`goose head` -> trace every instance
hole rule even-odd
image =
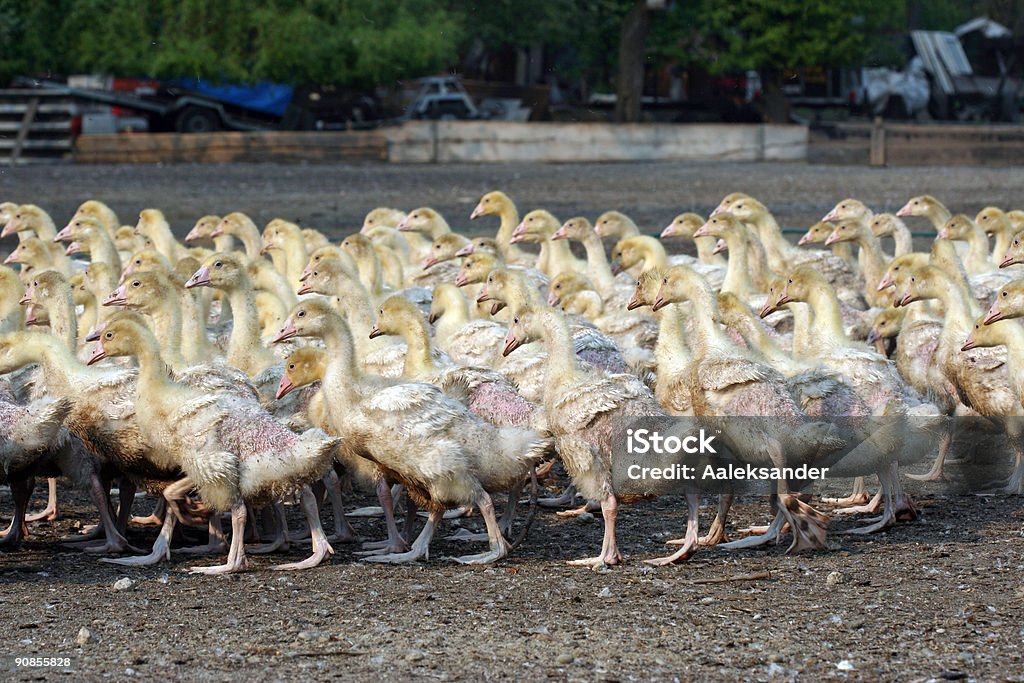
[[[732,192],[734,193],[727,194],[712,211],[709,217],[713,217],[723,213],[730,212],[733,205],[740,201],[751,198],[750,196],[742,192]]]
[[[963,241],[967,239],[970,232],[975,226],[968,216],[961,214],[957,214],[948,219],[938,234],[938,239],[959,241]]]
[[[258,233],[258,229],[250,217],[241,212],[232,212],[225,216],[219,221],[210,234],[211,238],[227,234],[238,237],[244,232],[253,232]]]
[[[449,307],[465,300],[461,292],[458,287],[450,283],[441,283],[435,285],[432,291],[431,305],[428,318],[428,322],[432,324],[441,319]]]
[[[536,209],[526,214],[513,232],[510,239],[511,243],[524,242],[542,242],[551,238],[560,226],[558,220],[548,211],[541,209]]]
[[[906,306],[913,302],[918,301],[938,298],[941,288],[948,286],[948,277],[945,277],[941,269],[930,265],[924,265],[912,270],[900,286],[897,286],[894,306]]]
[[[377,207],[368,212],[365,217],[360,232],[365,233],[379,226],[394,228],[406,217],[405,213],[397,209],[382,207]]]
[[[875,214],[869,224],[872,233],[877,237],[889,236],[894,234],[898,226],[902,221],[891,213]]]
[[[313,256],[303,274],[302,284],[297,291],[300,295],[312,293],[325,294],[333,294],[345,283],[357,279],[356,275],[348,268],[343,260],[332,256],[330,252],[324,250],[324,253],[318,254],[315,261]],[[331,249],[327,247],[322,250]]]
[[[851,198],[847,198],[836,204],[821,220],[824,222],[831,222],[862,219],[872,213],[863,202]]]
[[[694,239],[696,231],[700,229],[707,221],[697,214],[690,212],[686,212],[676,216],[669,225],[664,228],[660,235],[661,238],[674,237],[681,237],[690,239]]]
[[[648,255],[647,246],[641,236],[623,238],[616,244],[611,253],[611,269],[614,274],[624,272],[638,265],[647,261]]]
[[[721,213],[710,218],[694,231],[693,236],[696,238],[704,237],[725,238],[734,234],[742,234],[745,229],[740,221],[733,215],[729,213]]]
[[[44,226],[49,226],[52,232],[52,221],[47,213],[41,208],[33,204],[17,205],[10,203],[4,203],[9,207],[2,212],[7,220],[0,219],[0,224],[5,224],[2,231],[0,231],[0,237],[6,237],[17,233],[31,231],[38,235],[43,234]]]
[[[198,219],[184,239],[186,243],[194,242],[205,239],[210,239],[214,230],[221,221],[221,217],[214,215],[207,215]]]
[[[326,365],[326,353],[321,349],[314,347],[303,347],[291,353],[285,361],[283,374],[274,398],[279,399],[296,389],[320,381],[323,377]]]
[[[21,264],[25,273],[34,270],[42,270],[52,267],[53,263],[51,254],[43,241],[35,237],[29,237],[22,240],[11,252],[4,261],[4,264]]]
[[[657,311],[671,303],[678,303],[692,300],[696,292],[701,290],[713,300],[714,295],[709,285],[698,273],[688,266],[680,265],[668,269],[664,274],[659,288],[652,306],[652,311]]]
[[[454,259],[460,252],[465,247],[471,244],[470,240],[463,236],[456,233],[444,233],[435,238],[432,243],[429,251],[423,260],[421,266],[424,271],[428,270],[436,264]]]
[[[565,239],[577,241],[584,241],[593,231],[593,227],[587,218],[581,216],[571,218],[563,223],[555,233],[551,237],[552,240],[560,240]]]
[[[483,253],[497,255],[499,252],[497,241],[493,238],[487,237],[476,237],[469,240],[471,241],[456,252],[456,256],[461,257],[476,253]]]
[[[1002,260],[999,265],[1000,269],[1019,263],[1024,263],[1024,230],[1015,234]]]
[[[658,269],[652,269],[640,274],[635,284],[634,292],[627,306],[627,310],[634,310],[646,306],[653,306],[657,298],[658,291],[665,276],[665,272]]]
[[[593,287],[589,279],[583,274],[572,271],[566,271],[551,279],[548,288],[549,289],[547,301],[550,306],[557,306],[563,297],[585,290],[591,290]]]
[[[989,206],[979,211],[974,220],[976,224],[984,230],[989,235],[1001,233],[1006,233],[1012,231],[1012,226],[1007,216],[1007,214],[997,207]]]
[[[153,335],[139,315],[129,311],[121,311],[110,318],[93,334],[98,335],[97,343],[86,364],[92,365],[106,358],[129,356],[136,356],[142,342]]]
[[[246,267],[233,255],[222,253],[217,253],[208,257],[183,285],[187,288],[206,286],[224,290],[230,290],[242,283],[243,279],[247,279]]]
[[[469,219],[474,219],[488,215],[496,215],[500,214],[506,209],[510,207],[514,209],[514,205],[509,197],[504,193],[500,191],[492,191],[483,196],[471,214]]]
[[[491,271],[503,266],[497,255],[480,252],[475,252],[464,257],[455,282],[456,286],[461,287],[471,284],[483,283]]]
[[[745,196],[733,202],[729,208],[728,212],[744,223],[750,223],[756,221],[769,213],[767,207],[762,203],[752,197]]]
[[[866,343],[870,345],[882,339],[888,339],[896,337],[901,330],[904,317],[906,313],[906,308],[889,307],[879,312],[872,321],[872,326],[868,333]]]
[[[169,260],[162,254],[152,248],[146,248],[132,255],[126,263],[122,272],[122,279],[138,272],[143,272],[157,270],[168,272],[172,270],[172,266]]]
[[[136,273],[124,281],[102,301],[102,306],[118,306],[147,312],[156,308],[157,304],[173,290],[173,286],[167,274],[157,271]]]
[[[803,266],[795,269],[786,276],[773,281],[771,289],[765,305],[761,312],[762,318],[792,302],[806,302],[813,292],[819,291],[830,287],[827,280],[816,270],[810,266]]]
[[[826,242],[829,238],[833,231],[835,226],[831,223],[826,221],[819,221],[810,227],[800,238],[797,243],[800,246],[811,244],[817,244]]]
[[[982,316],[974,322],[970,333],[961,347],[961,352],[976,348],[1000,346],[1006,343],[1010,330],[1018,323],[1008,320],[987,322],[987,316]]]
[[[369,335],[371,339],[385,335],[400,336],[404,330],[408,329],[412,323],[420,318],[420,312],[413,303],[405,297],[400,295],[394,295],[389,297],[378,306],[376,322]]]
[[[1024,314],[1024,280],[1016,280],[1005,285],[998,291],[983,320],[984,325],[990,324],[1001,320],[1020,317]]]
[[[111,233],[121,225],[116,215],[110,207],[101,201],[95,200],[87,200],[80,205],[71,219],[73,220],[84,217],[91,217],[100,221],[101,225]]]
[[[824,241],[825,245],[831,245],[836,243],[854,241],[861,237],[862,230],[864,230],[862,223],[851,220],[844,220],[834,225],[826,223],[823,225],[834,227]]]
[[[902,207],[896,212],[896,217],[919,217],[928,216],[937,209],[944,208],[940,201],[930,195],[921,195],[912,198]]]
[[[343,318],[331,305],[326,302],[318,300],[301,301],[293,307],[277,335],[272,339],[272,343],[277,343],[297,337],[322,337],[331,331],[345,325]]]
[[[893,259],[889,264],[886,271],[877,286],[877,291],[882,291],[890,287],[898,286],[902,284],[912,270],[928,263],[928,255],[920,252],[913,252]]]
[[[411,212],[395,226],[399,231],[406,232],[412,232],[429,233],[442,224],[446,226],[448,225],[437,211],[429,207],[420,207]]]
[[[615,237],[623,238],[637,234],[637,229],[635,223],[627,216],[621,212],[612,210],[602,213],[595,222],[594,227],[595,232],[602,238]]]
[[[167,229],[167,222],[162,210],[149,208],[140,212],[138,221],[135,227],[136,234],[144,236],[152,239],[158,230]]]
[[[302,242],[302,232],[298,225],[279,218],[270,221],[266,226],[262,234],[261,254],[274,250],[281,250],[285,249],[286,245],[293,242]]]
[[[530,308],[522,310],[512,319],[507,332],[503,349],[501,354],[506,357],[522,345],[536,341],[541,338],[540,321],[536,312]]]

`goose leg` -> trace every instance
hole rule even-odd
[[[177,521],[177,517],[169,513],[165,515],[160,533],[154,543],[151,551],[148,555],[123,558],[99,558],[99,562],[128,566],[149,566],[157,564],[162,561],[170,559],[170,544]]]
[[[167,510],[165,499],[161,497],[157,499],[153,512],[149,515],[144,517],[131,517],[130,521],[133,525],[142,526],[161,526]],[[130,514],[130,506],[127,506],[128,510]]]
[[[943,473],[943,468],[948,452],[952,445],[954,437],[954,432],[952,428],[943,429],[938,446],[938,453],[930,469],[925,474],[907,474],[907,478],[919,481],[945,481],[946,478]]]
[[[316,498],[309,486],[304,486],[300,496],[300,503],[306,516],[311,531],[312,547],[312,556],[303,561],[274,566],[270,569],[279,571],[302,570],[318,566],[329,554],[333,555],[334,551],[325,535],[321,523]]]
[[[615,525],[617,514],[617,500],[614,494],[609,494],[601,502],[601,508],[604,521],[604,534],[601,553],[598,557],[569,561],[568,564],[572,566],[584,566],[592,568],[596,568],[606,565],[615,565],[622,562],[622,557],[617,547],[615,532]]]
[[[525,480],[515,485],[508,491],[508,495],[506,507],[500,521],[500,526],[502,534],[506,536],[510,535],[511,530],[514,520],[516,510]]]
[[[575,500],[577,494],[575,485],[570,483],[559,496],[552,498],[542,498],[538,499],[538,504],[542,507],[564,507],[572,505]]]
[[[287,535],[287,518],[284,506],[279,500],[263,510],[265,515],[268,510],[273,513],[274,526],[275,530],[273,540],[269,543],[254,546],[248,549],[249,554],[267,554],[281,550],[288,550],[289,546]],[[314,495],[311,491],[310,495]]]
[[[90,495],[99,512],[102,527],[105,534],[105,541],[102,545],[85,548],[85,552],[103,554],[107,553],[142,552],[129,544],[117,527],[111,510],[108,491],[96,473],[91,473],[90,478]]]
[[[131,510],[137,489],[136,485],[126,477],[120,477],[118,483],[118,507],[116,511],[116,519],[115,523],[117,528],[120,533],[124,534],[131,517]],[[105,489],[106,499],[110,502],[110,493],[108,489]],[[162,516],[160,521],[162,524]]]
[[[244,540],[247,513],[245,504],[240,501],[234,504],[231,510],[232,534],[229,553],[226,564],[209,567],[191,567],[190,573],[214,575],[239,572],[246,569],[247,563],[245,555]]]
[[[729,549],[742,549],[762,546],[773,542],[778,543],[779,538],[786,521],[780,507],[777,511],[773,522],[768,526],[763,534],[755,535],[725,543],[719,545],[720,548]]]
[[[849,534],[864,535],[879,532],[894,526],[896,521],[895,514],[895,508],[893,492],[893,480],[891,474],[887,471],[878,473],[884,497],[883,515],[873,523],[866,526],[846,530],[844,533]]]
[[[1024,452],[1018,449],[1016,454],[1014,470],[1009,479],[1007,485],[1003,491],[1008,494],[1019,495],[1024,493]]]
[[[215,513],[210,516],[208,524],[208,542],[204,545],[185,547],[176,549],[175,552],[194,555],[209,554],[217,554],[222,553],[227,545],[222,525],[220,514]]]
[[[601,504],[595,501],[587,501],[584,505],[577,508],[555,512],[556,516],[564,518],[574,518],[586,513],[594,513],[602,510]]]
[[[362,547],[368,551],[364,554],[395,554],[404,552],[409,550],[409,545],[402,537],[398,530],[394,515],[394,510],[392,492],[386,481],[382,477],[377,484],[377,495],[383,509],[386,523],[388,536],[386,541],[364,543]]]
[[[659,558],[644,560],[646,564],[657,566],[663,566],[686,560],[694,553],[698,545],[698,535],[700,494],[690,493],[686,495],[688,509],[687,528],[686,534],[681,548],[671,555]]]
[[[870,496],[868,495],[864,477],[855,477],[853,489],[849,495],[843,498],[822,498],[822,503],[850,506],[859,506],[868,502]]]
[[[879,490],[871,500],[862,505],[857,505],[849,507],[845,507],[832,510],[832,514],[837,515],[847,515],[871,513],[877,512],[881,507],[883,492],[881,486]]]
[[[734,498],[733,493],[719,495],[718,510],[707,535],[699,538],[697,542],[701,545],[712,546],[727,542],[726,530],[726,520]],[[677,544],[677,540],[670,540],[667,544],[672,545]]]
[[[503,535],[495,513],[493,502],[489,494],[481,490],[476,497],[476,504],[485,522],[490,548],[489,552],[455,558],[456,561],[462,564],[489,564],[507,556],[510,551],[509,545]]]
[[[421,532],[414,542],[408,552],[396,554],[378,555],[367,557],[365,561],[395,564],[413,562],[423,558],[429,559],[429,545],[437,526],[443,518],[443,510],[437,509],[431,511]]]
[[[9,482],[15,506],[13,519],[6,533],[0,539],[0,546],[7,547],[17,547],[28,535],[26,523],[26,512],[35,482],[34,478],[30,477],[25,479],[15,480]]]
[[[39,520],[53,521],[57,520],[59,516],[57,502],[57,478],[48,478],[48,500],[45,508],[39,512],[27,515],[25,521],[28,522],[41,521]]]
[[[330,469],[323,479],[327,494],[333,511],[334,525],[334,534],[327,540],[343,543],[353,543],[360,540],[345,516],[343,499],[341,492],[341,482],[336,472]]]
[[[779,507],[781,514],[785,516],[793,533],[793,540],[786,553],[798,552],[804,550],[820,550],[826,548],[826,537],[829,518],[809,505],[801,501],[797,495],[779,492]]]

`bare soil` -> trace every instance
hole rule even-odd
[[[61,520],[31,525],[32,536],[19,551],[0,550],[1,677],[11,680],[242,680],[368,679],[411,680],[551,679],[556,680],[1024,680],[1024,572],[1024,511],[1018,498],[953,495],[944,485],[909,483],[922,517],[873,537],[853,537],[840,534],[863,520],[836,519],[831,526],[829,551],[787,556],[784,546],[736,552],[705,548],[683,565],[654,569],[639,561],[666,553],[665,539],[683,535],[686,514],[681,499],[670,497],[621,508],[619,532],[626,565],[597,572],[569,567],[563,561],[596,554],[601,538],[601,520],[566,520],[542,510],[525,545],[493,567],[464,567],[444,558],[477,551],[478,545],[438,540],[427,563],[397,568],[361,562],[351,546],[336,545],[336,556],[316,570],[284,574],[268,571],[269,565],[304,557],[303,548],[269,557],[252,557],[248,573],[218,578],[187,575],[188,567],[221,561],[175,555],[171,562],[149,569],[125,569],[61,547],[57,539],[96,519],[84,495],[61,488]],[[87,197],[107,200],[128,223],[146,206],[162,207],[180,234],[201,214],[245,210],[260,222],[281,215],[341,235],[359,226],[364,212],[377,205],[436,205],[457,228],[489,231],[494,226],[465,220],[481,193],[500,186],[525,207],[546,206],[561,217],[619,207],[653,230],[682,210],[708,211],[727,192],[741,189],[765,199],[786,226],[805,227],[846,195],[892,211],[913,194],[929,192],[969,215],[988,204],[1017,208],[1024,169],[885,169],[881,168],[716,164],[433,166],[50,166],[0,170],[0,199],[41,204],[61,223]],[[768,522],[765,501],[752,497],[735,507],[732,529]],[[18,656],[70,657],[70,669],[15,666]],[[357,531],[371,540],[384,536],[380,519],[354,519]],[[152,543],[157,530],[132,528],[128,538],[139,547]],[[479,528],[478,517],[445,524],[441,536],[460,525]],[[6,519],[12,507],[8,490],[0,490],[0,512]],[[710,498],[701,514],[705,531],[713,512]],[[374,502],[358,495],[347,502],[351,508]],[[135,582],[125,591],[112,586],[125,576]],[[76,641],[83,626],[92,634],[82,646]],[[705,582],[768,573],[767,578]],[[34,506],[41,507],[45,487],[39,486]]]

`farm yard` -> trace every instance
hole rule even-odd
[[[7,625],[0,668],[12,680],[239,679],[294,680],[316,678],[426,680],[542,679],[563,680],[1018,680],[1023,676],[1024,514],[1019,497],[960,495],[945,483],[904,482],[921,514],[917,520],[868,537],[837,533],[860,524],[856,518],[833,519],[826,550],[786,555],[786,544],[750,550],[699,549],[687,562],[654,568],[639,561],[665,553],[665,540],[683,535],[687,508],[681,496],[620,506],[618,536],[625,564],[591,571],[564,562],[591,554],[602,538],[600,513],[567,520],[541,509],[525,543],[493,566],[462,566],[445,558],[463,554],[467,544],[442,538],[461,526],[482,529],[479,516],[443,524],[426,562],[400,566],[371,565],[347,544],[334,543],[335,555],[316,568],[299,572],[270,572],[269,565],[306,558],[307,548],[249,558],[249,571],[220,577],[190,576],[187,568],[210,561],[174,554],[171,561],[143,569],[115,566],[58,544],[60,538],[97,519],[86,495],[61,486],[59,521],[34,523],[21,550],[0,550],[0,605]],[[161,208],[179,240],[205,214],[247,213],[259,227],[277,216],[320,231],[335,241],[360,229],[365,213],[376,206],[434,207],[461,233],[494,235],[496,218],[468,219],[483,193],[501,188],[524,212],[543,206],[561,219],[617,209],[629,214],[645,232],[657,233],[683,210],[706,215],[730,192],[742,191],[765,202],[784,228],[805,230],[845,197],[856,197],[877,211],[895,212],[912,196],[931,193],[954,212],[973,216],[985,206],[1021,207],[1024,169],[922,167],[898,169],[761,163],[383,166],[383,165],[32,166],[0,170],[0,200],[39,204],[61,228],[85,199],[105,201],[128,224],[145,208]],[[768,522],[764,500],[750,497],[735,506],[730,531]],[[71,670],[15,667],[14,657],[71,657]],[[382,519],[353,518],[356,533],[369,540],[384,537]],[[129,527],[128,542],[148,550],[156,537],[156,528]],[[701,507],[701,533],[710,526],[714,503],[709,496]],[[8,489],[0,490],[0,513],[6,521],[14,504]],[[821,494],[845,495],[849,482],[831,482]],[[370,495],[345,498],[349,508],[377,503]],[[909,218],[911,230],[932,233],[925,219]],[[682,241],[666,240],[669,253],[690,249]],[[32,509],[42,508],[45,486],[38,485]],[[917,236],[914,247],[926,251],[932,238]],[[0,256],[17,245],[12,239],[0,242]],[[294,506],[288,510],[293,527],[303,518]],[[329,508],[324,508],[325,527],[333,528]]]

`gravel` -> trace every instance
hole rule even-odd
[[[604,572],[568,567],[563,561],[594,554],[600,546],[602,523],[582,524],[541,511],[527,541],[509,559],[491,567],[462,567],[443,558],[467,552],[466,543],[438,540],[428,562],[400,568],[363,563],[350,546],[335,545],[336,554],[316,570],[284,574],[267,571],[270,565],[302,558],[308,549],[250,558],[250,572],[227,577],[189,576],[188,567],[223,561],[174,554],[171,561],[151,568],[121,568],[59,545],[59,539],[96,520],[85,495],[61,487],[61,520],[35,523],[22,550],[0,550],[0,610],[6,624],[0,672],[8,680],[75,679],[295,680],[312,678],[425,680],[542,679],[585,681],[672,680],[1023,680],[1024,514],[1019,498],[955,495],[942,485],[907,482],[922,517],[870,538],[840,534],[863,519],[834,519],[827,551],[787,556],[784,545],[743,552],[704,548],[683,565],[654,569],[639,561],[668,552],[663,542],[685,529],[685,504],[672,496],[620,508],[619,537],[627,564]],[[249,211],[260,223],[280,214],[340,235],[358,226],[366,210],[378,205],[436,205],[458,229],[493,230],[493,218],[469,224],[466,219],[481,193],[500,186],[526,209],[544,205],[560,216],[620,208],[653,230],[682,210],[708,211],[725,193],[739,189],[763,198],[787,226],[806,226],[844,196],[855,196],[878,208],[895,209],[914,193],[932,192],[955,210],[972,214],[986,204],[1017,207],[1024,170],[965,168],[876,169],[792,164],[711,163],[463,166],[42,166],[0,170],[0,199],[41,204],[62,224],[82,200],[95,196],[110,203],[127,223],[145,206],[162,207],[180,234],[205,212]],[[732,529],[767,523],[765,501],[750,498],[736,505]],[[70,657],[70,669],[17,667],[13,657]],[[383,537],[382,520],[358,517],[352,524],[367,539]],[[154,528],[131,528],[130,542],[147,548],[157,536]],[[0,514],[9,515],[13,503],[7,489],[0,490]],[[702,580],[763,574],[765,579],[707,583]],[[702,508],[701,529],[707,529],[714,512],[710,498]],[[346,501],[351,508],[375,502],[356,495]],[[183,544],[204,542],[204,534],[190,531]],[[45,488],[40,486],[32,508],[41,507]],[[294,527],[302,516],[289,509]],[[124,579],[130,590],[112,589]],[[149,501],[135,506],[144,515]]]

